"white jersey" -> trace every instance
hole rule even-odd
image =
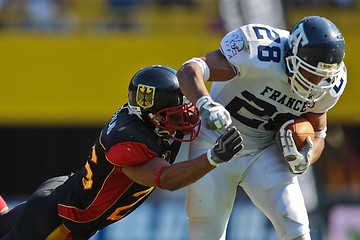
[[[214,101],[218,102],[225,106],[232,116],[233,125],[239,129],[244,139],[244,149],[251,150],[256,150],[264,148],[272,144],[273,140],[274,131],[278,126],[274,124],[309,112],[314,113],[322,113],[326,112],[336,104],[345,87],[347,79],[345,66],[343,63],[342,77],[338,79],[333,88],[320,100],[315,103],[310,103],[305,101],[292,92],[285,69],[284,58],[285,51],[284,49],[289,35],[288,31],[275,28],[266,25],[256,24],[250,24],[241,27],[225,35],[220,44],[220,50],[237,72],[237,76],[232,80],[224,82],[213,82],[210,94]],[[203,128],[203,134],[208,137],[213,139],[220,134],[215,131],[211,131]]]

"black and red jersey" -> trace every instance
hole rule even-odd
[[[71,176],[69,180],[55,190],[59,196],[58,207],[58,214],[62,218],[65,225],[71,232],[84,236],[91,236],[98,230],[103,228],[114,222],[119,220],[125,217],[140,205],[150,194],[154,189],[154,187],[147,187],[134,182],[122,173],[122,167],[129,165],[136,165],[144,163],[155,157],[164,157],[168,162],[173,163],[180,147],[181,142],[163,142],[153,130],[152,126],[148,126],[140,119],[134,115],[130,115],[126,105],[115,113],[111,120],[103,129],[99,137],[93,147],[85,166],[81,169]]]

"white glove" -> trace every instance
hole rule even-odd
[[[290,171],[295,174],[301,174],[305,172],[308,168],[310,164],[309,160],[312,155],[314,144],[309,135],[306,139],[307,142],[306,145],[302,150],[298,151],[293,138],[291,130],[286,130],[282,127],[276,137],[277,137],[276,142],[278,146],[284,157],[285,162],[289,167]]]
[[[230,114],[225,108],[224,106],[218,103],[213,101],[210,96],[203,96],[197,100],[196,105],[197,109],[199,110],[201,119],[204,125],[207,129],[213,130],[222,129],[226,129],[232,122]]]

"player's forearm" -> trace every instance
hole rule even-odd
[[[314,143],[314,147],[313,154],[310,160],[310,164],[314,164],[320,157],[322,153],[325,146],[325,139],[323,138],[319,138],[315,137]]]
[[[210,165],[208,160],[206,154],[203,154],[195,159],[173,164],[165,169],[161,174],[160,178],[160,182],[162,189],[173,191],[187,186],[195,182],[201,178],[210,171],[216,167]]]
[[[177,72],[177,76],[179,81],[180,87],[184,95],[194,104],[196,104],[196,101],[202,96],[208,96],[209,94],[203,79],[202,72],[201,68],[198,65],[189,63],[181,67]]]

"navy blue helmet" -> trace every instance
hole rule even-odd
[[[291,85],[295,93],[307,101],[317,101],[324,95],[326,91],[332,87],[336,79],[339,77],[345,53],[345,45],[344,38],[338,28],[330,21],[324,17],[316,16],[310,16],[304,18],[295,24],[290,33],[285,58],[287,70],[290,77]],[[318,83],[314,83],[305,78],[300,71],[302,69],[323,79]]]

